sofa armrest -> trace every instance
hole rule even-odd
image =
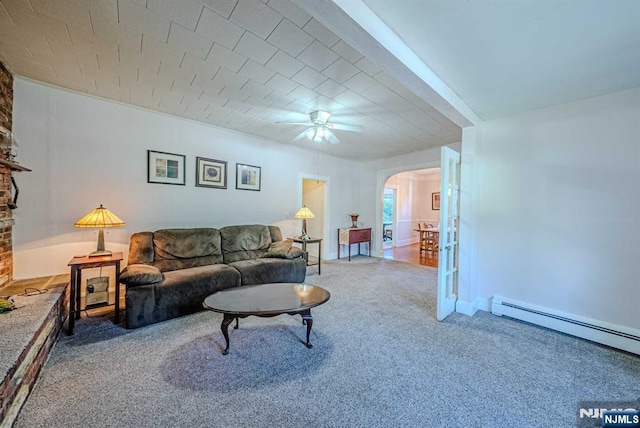
[[[164,275],[159,269],[154,266],[143,264],[131,264],[122,270],[120,277],[120,282],[130,286],[153,284],[162,282],[164,279]]]

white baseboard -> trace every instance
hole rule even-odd
[[[552,309],[514,300],[499,296],[494,296],[492,300],[492,314],[500,316],[506,316],[528,322],[582,338],[640,355],[640,330],[559,311]]]
[[[413,237],[415,238],[410,238],[397,241],[395,245],[397,247],[411,245],[415,244],[419,242],[419,238],[417,238]]]
[[[461,313],[465,315],[472,316],[479,310],[490,311],[491,304],[490,303],[490,299],[478,297],[472,302],[465,301],[458,299],[456,302],[456,312]]]

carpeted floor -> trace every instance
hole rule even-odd
[[[322,277],[312,268],[306,282],[320,285],[331,291],[331,300],[313,310],[312,350],[304,347],[305,329],[299,317],[249,318],[240,321],[240,330],[230,330],[231,348],[228,356],[220,354],[225,342],[220,331],[221,314],[205,312],[131,331],[115,326],[103,318],[84,318],[77,323],[74,337],[60,336],[37,385],[15,424],[19,427],[303,427],[488,427],[576,427],[577,401],[601,399],[637,399],[640,395],[640,358],[565,335],[485,313],[470,317],[454,314],[439,324],[435,319],[436,269],[375,258],[357,257],[351,261],[325,262]]]

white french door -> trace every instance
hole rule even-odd
[[[441,175],[440,198],[439,237],[438,279],[437,296],[437,320],[441,321],[454,311],[457,299],[458,265],[458,251],[459,243],[458,234],[459,230],[460,154],[448,147],[441,147]]]

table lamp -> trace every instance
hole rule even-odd
[[[302,233],[301,238],[303,238],[307,236],[306,228],[307,230],[306,220],[311,218],[315,218],[315,215],[305,206],[303,206],[295,215],[294,217],[303,219],[302,228]]]
[[[89,257],[112,255],[112,251],[105,250],[104,241],[104,235],[103,228],[110,227],[121,227],[125,225],[124,221],[108,210],[101,205],[97,208],[96,208],[75,223],[74,226],[78,228],[99,228],[99,233],[98,237],[97,250],[89,254]]]

